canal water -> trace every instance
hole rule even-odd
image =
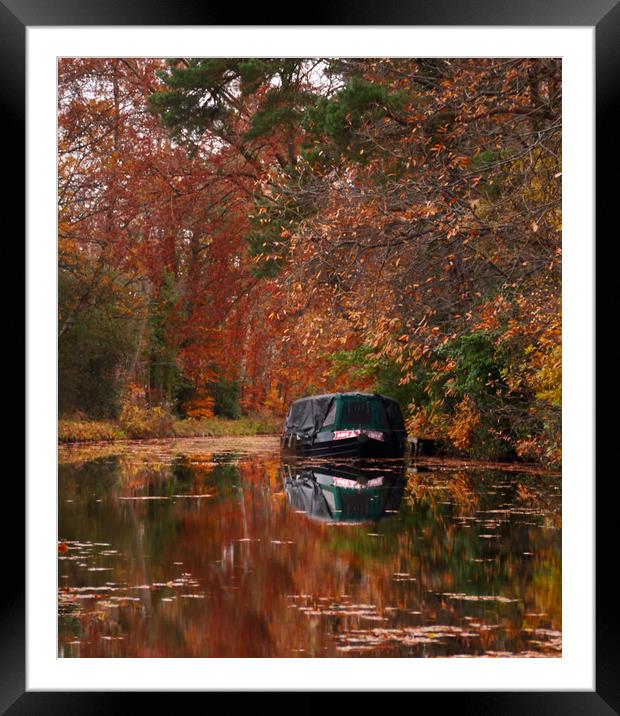
[[[561,478],[557,475],[522,472],[515,466],[501,470],[434,461],[430,464],[373,463],[360,470],[351,464],[282,465],[274,437],[142,442],[60,449],[58,508],[58,656],[64,657],[561,657]]]

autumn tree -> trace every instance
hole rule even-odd
[[[229,141],[230,108],[244,97],[244,129],[233,142],[250,162],[260,155],[262,168],[252,220],[259,225],[246,237],[257,264],[255,274],[272,280],[278,300],[268,314],[281,338],[277,358],[302,362],[306,387],[380,387],[397,394],[409,405],[412,429],[441,436],[457,447],[491,453],[557,458],[559,401],[559,312],[561,245],[561,74],[558,60],[340,60],[190,61],[175,65],[164,77],[168,90],[151,101],[174,131],[195,138],[212,131]]]
[[[170,138],[147,108],[145,99],[158,87],[155,72],[163,63],[158,60],[62,60],[59,66],[59,251],[60,300],[59,333],[62,383],[83,386],[63,393],[68,409],[77,407],[92,413],[92,404],[69,395],[85,396],[84,383],[101,388],[111,396],[101,410],[112,413],[126,384],[145,384],[150,401],[160,402],[184,396],[189,403],[196,396],[208,406],[213,384],[230,370],[225,345],[229,330],[225,320],[241,293],[242,271],[237,257],[244,232],[246,187],[239,186],[233,157],[222,151],[192,158]],[[91,361],[83,351],[91,344],[95,355]],[[225,173],[221,167],[231,160]],[[99,337],[91,330],[96,324]]]

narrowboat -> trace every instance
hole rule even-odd
[[[402,499],[406,482],[404,464],[401,460],[400,466],[389,465],[384,469],[345,468],[342,464],[327,464],[320,466],[301,466],[296,462],[284,462],[282,466],[284,489],[291,507],[313,520],[344,523],[378,522],[385,517],[398,512]]]
[[[281,450],[283,455],[306,457],[349,458],[403,458],[407,445],[407,436],[402,413],[396,400],[377,394],[348,392],[312,396],[299,399],[292,403],[288,412],[281,437]]]

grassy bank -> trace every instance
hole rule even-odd
[[[269,418],[245,416],[235,420],[214,417],[198,419],[174,420],[155,429],[151,426],[141,431],[133,427],[129,430],[116,422],[79,419],[60,419],[58,425],[58,443],[105,441],[175,437],[211,437],[276,434],[280,432],[282,423],[281,418]]]

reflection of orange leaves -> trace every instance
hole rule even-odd
[[[520,483],[517,488],[517,496],[520,501],[531,502],[535,496],[534,493],[527,489],[528,488]]]
[[[68,546],[67,544],[63,542],[59,542],[58,545],[58,552],[59,554],[63,554],[67,552],[68,550]]]

